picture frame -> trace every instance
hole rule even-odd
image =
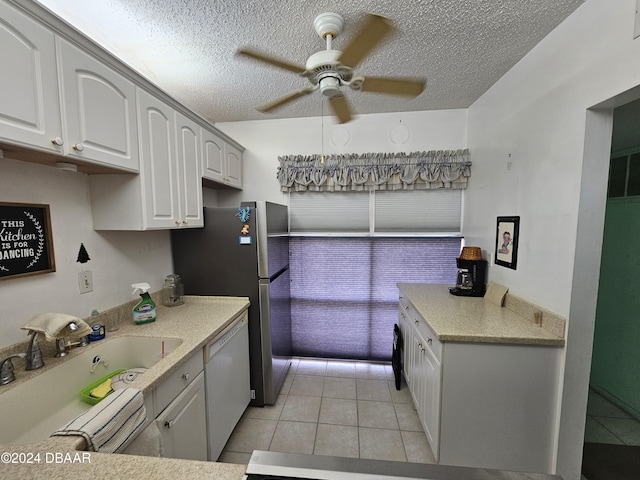
[[[509,217],[497,217],[496,242],[495,256],[494,263],[514,270],[517,268],[520,216],[511,216]]]
[[[0,202],[0,281],[6,279],[53,272],[56,270],[50,216],[49,205],[39,204],[15,203]]]

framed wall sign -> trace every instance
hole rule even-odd
[[[13,203],[0,202],[0,280],[55,271],[55,264],[50,220],[49,205]]]
[[[512,217],[497,217],[497,225],[495,259],[495,263],[515,270],[517,265],[518,244],[519,236],[519,228],[520,216]]]

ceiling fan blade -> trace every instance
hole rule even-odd
[[[379,15],[367,14],[367,18],[364,24],[349,44],[342,51],[341,55],[337,60],[344,65],[354,68],[358,64],[376,47],[383,41],[394,28],[392,22],[388,19]]]
[[[241,49],[237,51],[238,56],[239,55],[245,56],[274,66],[300,74],[305,72],[306,68],[302,66],[283,60],[278,59],[265,54],[260,53],[256,51],[248,49]]]
[[[329,99],[330,105],[335,115],[339,119],[339,123],[345,123],[351,121],[351,113],[350,108],[345,96],[340,94],[332,97]]]
[[[313,87],[308,87],[290,93],[282,97],[264,105],[258,108],[259,111],[265,113],[269,112],[282,106],[314,91],[316,89]]]
[[[427,81],[423,79],[412,78],[371,77],[367,76],[362,84],[361,91],[391,94],[410,96],[417,96],[423,91]]]

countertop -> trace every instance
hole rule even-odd
[[[448,290],[451,285],[398,283],[400,295],[405,297],[425,320],[441,342],[462,342],[533,345],[560,347],[565,345],[564,338],[551,330],[535,324],[533,318],[529,319],[507,308],[488,302],[482,297],[463,297],[451,295]]]
[[[242,478],[247,465],[231,464],[139,456],[78,451],[84,447],[84,440],[68,437],[53,437],[33,445],[0,445],[0,478],[46,478],[50,480],[66,478],[90,478],[94,479],[133,478],[173,479],[178,478],[214,478],[224,480],[238,480]],[[184,305],[169,307],[158,305],[157,310],[158,316],[155,322],[143,325],[135,325],[130,321],[122,323],[117,331],[107,333],[107,339],[127,335],[182,338],[183,342],[165,358],[157,363],[130,385],[141,389],[144,393],[152,391],[164,379],[235,320],[250,305],[247,297],[208,297],[186,296]],[[34,376],[41,374],[72,357],[92,348],[92,344],[86,347],[72,349],[67,357],[55,359],[45,353],[45,368],[26,373],[16,360],[16,386]],[[14,385],[2,386],[9,390]]]

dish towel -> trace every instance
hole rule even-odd
[[[147,417],[141,390],[133,388],[124,388],[116,391],[88,410],[74,419],[57,431],[51,436],[81,436],[86,440],[88,450],[109,453],[114,453],[135,434],[136,434],[145,423]]]
[[[46,340],[52,342],[56,340],[60,334],[70,323],[75,322],[79,329],[74,332],[65,332],[63,336],[70,336],[79,338],[90,334],[92,331],[88,324],[79,318],[68,314],[47,312],[33,316],[21,329],[27,330],[41,332],[45,335]]]

